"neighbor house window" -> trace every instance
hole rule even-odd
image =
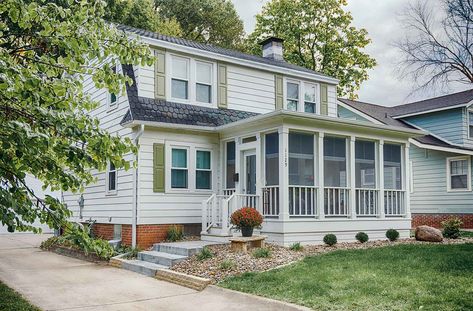
[[[229,189],[234,189],[235,187],[234,174],[235,176],[235,154],[236,156],[235,148],[235,144],[234,140],[226,143],[226,188]]]
[[[309,134],[295,133],[289,133],[289,185],[295,185],[314,186],[314,136]]]
[[[469,138],[472,138],[473,140],[473,111],[468,111],[468,128]]]
[[[211,152],[207,151],[197,150],[196,153],[196,189],[211,189],[211,181],[212,177],[211,164]]]
[[[114,93],[109,93],[109,105],[110,107],[114,107],[117,103],[117,95]],[[112,66],[112,70],[115,74],[117,72],[117,68],[115,65],[113,68]]]
[[[172,66],[171,89],[171,94],[172,98],[181,99],[188,99],[188,94],[189,72],[189,59],[173,56],[172,59]]]
[[[181,149],[173,148],[172,151],[171,175],[171,188],[184,189],[188,188],[188,168],[187,153],[188,153],[187,149]]]
[[[333,137],[326,136],[324,139],[324,187],[347,187],[347,181],[346,148],[346,138]]]
[[[208,63],[196,62],[196,102],[211,103],[212,93],[212,65]]]
[[[287,110],[293,111],[297,111],[298,110],[299,92],[299,84],[295,83],[289,82],[287,84]]]
[[[112,193],[116,191],[117,189],[117,171],[115,166],[111,161],[109,164],[107,176],[107,191],[108,193]]]
[[[402,188],[401,167],[401,154],[402,150],[401,145],[391,144],[384,144],[384,178],[384,188],[391,190],[399,190]]]
[[[277,132],[275,133],[265,134],[265,172],[266,184],[267,186],[278,185],[279,183],[279,136]]]
[[[312,113],[316,113],[316,86],[313,84],[305,83],[304,86],[304,112]]]
[[[448,187],[448,191],[469,191],[471,188],[471,167],[470,158],[469,156],[463,157],[449,158],[447,159]]]
[[[357,140],[355,143],[355,182],[356,188],[375,188],[375,143],[370,141],[361,141]]]

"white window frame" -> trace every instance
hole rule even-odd
[[[195,175],[194,179],[195,185],[195,191],[211,191],[213,188],[213,163],[212,165],[213,157],[213,153],[211,149],[199,148],[195,148],[194,156],[196,165],[195,166]],[[209,189],[205,189],[197,188],[197,171],[205,171],[210,172],[210,187]],[[203,169],[197,168],[197,153],[198,151],[205,152],[209,152],[210,154],[210,169]]]
[[[473,109],[471,108],[466,110],[467,114],[467,136],[469,139],[473,139],[473,138],[470,134],[470,126],[473,127],[473,124],[469,123],[473,121],[473,120],[470,120],[470,113],[472,113],[473,115]]]
[[[195,97],[195,102],[205,105],[209,105],[213,104],[214,100],[213,101],[214,87],[214,67],[212,63],[201,61],[196,60],[195,63],[195,81],[194,85],[195,93],[194,91]],[[197,76],[197,65],[199,64],[206,65],[210,67],[210,84],[201,82],[198,81]],[[200,84],[210,86],[210,102],[202,102],[197,100],[197,84]]]
[[[177,145],[178,146],[171,146],[170,151],[170,155],[169,160],[170,158],[169,167],[169,188],[173,190],[188,190],[190,187],[190,180],[191,176],[190,171],[190,158],[189,160],[190,154],[190,148],[185,146],[181,146]],[[187,171],[187,187],[183,188],[173,188],[172,185],[172,170],[176,170]],[[173,149],[180,150],[185,150],[186,152],[186,168],[178,167],[173,167],[172,164],[172,153]]]
[[[305,85],[315,86],[315,112],[309,114],[313,114],[320,115],[320,84],[316,82],[303,80],[298,80],[290,78],[285,78],[283,86],[284,104],[284,109],[288,111],[287,104],[287,84],[290,83],[298,84],[299,91],[298,95],[297,112],[301,112],[305,113]]]
[[[301,101],[301,85],[300,81],[295,80],[287,79],[284,85],[285,85],[285,90],[284,94],[285,102],[284,100],[285,105],[285,109],[288,110],[288,100],[294,101],[296,99],[292,98],[289,98],[288,95],[287,86],[289,83],[298,85],[298,94],[296,111],[300,111]]]
[[[115,100],[116,101],[112,102],[112,93],[107,90],[107,97],[108,111],[110,111],[116,109],[118,106],[119,98],[119,94],[114,94],[115,96]],[[115,68],[114,72],[117,73],[118,71],[118,64],[111,66]]]
[[[457,157],[448,157],[446,160],[447,183],[447,192],[469,192],[472,190],[471,185],[471,156],[459,156]],[[451,186],[451,162],[456,161],[464,161],[462,160],[466,160],[468,165],[467,172],[467,188],[463,189],[452,189]]]
[[[168,67],[170,68],[169,75],[169,96],[171,100],[181,102],[189,102],[191,99],[191,85],[192,83],[190,78],[191,76],[191,71],[190,60],[189,58],[178,55],[171,55],[170,59],[170,63]],[[186,62],[187,70],[187,79],[177,78],[175,78],[177,80],[186,81],[187,83],[187,99],[179,98],[172,97],[172,81],[174,78],[172,69],[174,59],[180,59],[185,61]]]
[[[114,170],[110,170],[110,168],[111,162],[108,162],[107,165],[106,174],[105,179],[106,195],[115,195],[117,194],[118,186],[118,168],[117,170],[116,166]],[[112,190],[109,188],[110,184],[110,174],[111,172],[115,172],[115,189],[112,189]]]

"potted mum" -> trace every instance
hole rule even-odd
[[[250,207],[244,207],[234,212],[231,216],[231,224],[236,228],[242,232],[242,237],[251,237],[253,233],[253,228],[260,228],[263,221],[262,215],[255,209]]]

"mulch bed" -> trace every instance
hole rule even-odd
[[[210,279],[214,284],[219,282],[228,277],[248,272],[265,271],[286,265],[300,260],[309,255],[316,255],[331,252],[336,250],[359,249],[365,249],[379,247],[392,246],[402,244],[448,244],[473,243],[473,238],[446,239],[442,242],[437,243],[416,241],[414,238],[402,239],[395,242],[386,241],[370,241],[365,243],[353,242],[342,242],[330,247],[323,245],[304,246],[303,250],[299,251],[292,251],[289,248],[267,243],[266,246],[271,252],[270,258],[257,258],[253,257],[251,250],[246,254],[232,252],[229,244],[221,245],[213,245],[208,247],[213,254],[213,257],[202,261],[198,260],[196,255],[175,265],[171,269],[179,272]],[[232,263],[230,268],[221,266],[224,261]]]

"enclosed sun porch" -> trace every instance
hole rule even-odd
[[[269,236],[269,240],[285,244],[292,242],[319,243],[326,232],[340,233],[342,239],[350,240],[350,233],[363,230],[379,236],[385,229],[396,228],[407,234],[410,227],[409,186],[410,182],[409,137],[419,135],[418,131],[369,124],[356,121],[344,121],[335,118],[306,115],[302,113],[276,112],[273,116],[257,117],[252,120],[221,128],[220,163],[221,180],[219,190],[202,203],[202,233],[204,239],[214,239],[232,234],[229,218],[232,212],[244,206],[256,208],[265,218],[261,232]]]

